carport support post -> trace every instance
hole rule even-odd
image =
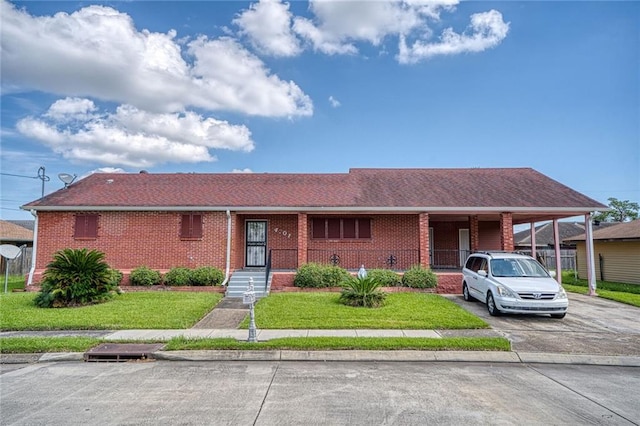
[[[597,296],[596,290],[595,267],[594,251],[593,242],[592,219],[591,214],[589,213],[585,215],[585,231],[586,237],[585,241],[587,266],[587,277],[589,289],[588,295],[593,296]]]
[[[555,255],[556,273],[556,279],[559,284],[562,284],[561,257],[559,236],[558,221],[557,219],[553,219],[554,244]]]

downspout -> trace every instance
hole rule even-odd
[[[30,269],[28,278],[27,282],[27,286],[32,285],[33,277],[35,270],[36,264],[36,260],[38,236],[38,228],[39,230],[38,221],[38,216],[36,211],[32,209],[30,212],[35,218],[34,229],[33,243],[32,252],[32,265]]]
[[[226,211],[227,219],[227,237],[226,260],[226,265],[225,276],[224,280],[221,285],[223,288],[228,283],[230,276],[230,268],[231,246],[231,218],[230,211],[228,210]]]

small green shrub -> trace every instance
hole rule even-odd
[[[136,286],[147,286],[158,285],[162,283],[162,276],[160,272],[149,268],[145,266],[141,266],[133,270],[130,275],[130,281],[131,285]]]
[[[220,269],[213,267],[201,267],[191,271],[191,284],[195,286],[213,286],[220,285],[224,279],[224,273]]]
[[[110,267],[109,271],[110,277],[111,282],[114,287],[119,287],[123,279],[123,273],[116,269],[111,269]]]
[[[182,267],[173,268],[165,274],[164,279],[165,284],[171,286],[187,286],[191,285],[191,275],[192,271],[188,268]]]
[[[437,276],[429,269],[424,268],[418,265],[415,265],[405,272],[402,278],[402,285],[407,287],[414,288],[433,288],[437,286]]]
[[[370,277],[376,281],[379,282],[381,287],[387,287],[402,286],[402,277],[397,273],[391,270],[385,269],[373,269],[368,271],[367,272],[367,277]]]
[[[37,306],[45,308],[56,307],[81,306],[105,301],[113,296],[113,292],[117,287],[108,264],[104,260],[104,253],[96,250],[80,249],[65,249],[55,253],[52,261],[48,264],[44,274],[41,289],[33,301]]]
[[[345,269],[335,266],[325,265],[314,263],[307,263],[299,268],[294,279],[294,286],[304,288],[339,287],[350,275]]]
[[[379,307],[383,305],[387,294],[379,290],[381,284],[373,278],[369,276],[361,278],[357,278],[351,277],[343,282],[343,288],[339,300],[345,305],[357,307],[367,307],[371,308],[375,307]]]

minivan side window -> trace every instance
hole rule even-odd
[[[479,270],[483,270],[488,272],[487,267],[487,260],[484,258],[480,258],[479,266],[476,272]]]
[[[465,266],[466,268],[475,272],[478,272],[476,271],[478,270],[473,267],[478,264],[478,258],[476,257],[470,257],[467,261],[467,262]]]

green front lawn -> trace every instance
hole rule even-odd
[[[32,303],[36,293],[12,293],[0,295],[0,330],[64,330],[97,329],[111,330],[124,329],[181,329],[190,328],[219,302],[223,295],[217,293],[195,292],[133,292],[119,295],[105,303],[81,307],[67,308],[38,308]]]
[[[604,298],[635,306],[640,308],[640,285],[603,281],[596,281],[596,292],[598,296]],[[564,288],[568,291],[583,294],[588,294],[589,289],[587,280],[583,279],[576,279],[572,271],[563,271],[562,279]]]
[[[256,303],[255,318],[257,327],[264,329],[468,329],[489,328],[488,324],[479,318],[466,311],[454,303],[438,295],[422,293],[392,293],[387,296],[385,306],[378,308],[360,308],[345,306],[338,301],[340,293],[274,293]],[[241,328],[248,328],[248,318],[241,324]]]

